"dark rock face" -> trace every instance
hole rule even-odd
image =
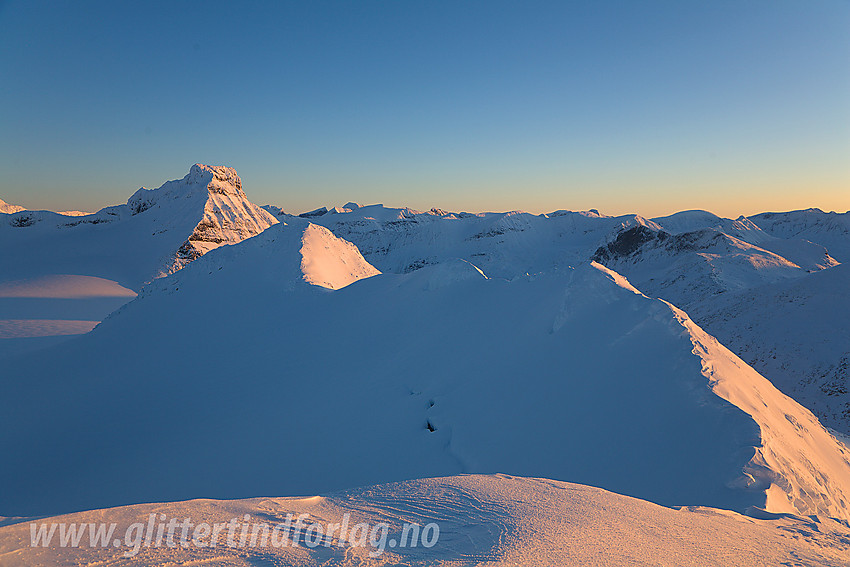
[[[639,225],[624,231],[617,236],[616,239],[604,246],[598,248],[592,258],[595,261],[602,263],[608,260],[630,256],[636,252],[645,244],[652,241],[665,242],[672,235],[663,231],[655,231],[641,225]]]

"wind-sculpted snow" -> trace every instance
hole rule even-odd
[[[87,532],[80,548],[30,546],[30,521],[0,527],[0,555],[9,566],[57,566],[114,564],[151,567],[179,564],[345,566],[375,567],[385,565],[466,567],[475,565],[506,566],[598,565],[632,567],[636,565],[746,567],[754,565],[843,566],[850,564],[850,531],[840,522],[796,516],[784,516],[756,519],[716,509],[696,507],[675,510],[592,487],[557,481],[497,474],[458,476],[406,481],[326,494],[320,497],[270,497],[241,500],[199,500],[160,504],[144,504],[35,520],[35,525],[116,523],[114,535],[122,539],[120,546],[87,547]],[[162,518],[191,521],[187,546],[156,544],[155,534],[146,546],[142,531],[130,528],[134,523],[145,527],[153,514],[156,527]],[[198,524],[224,524],[235,520],[237,528],[229,546],[225,529],[215,547],[192,545],[191,539]],[[295,536],[263,539],[261,527],[251,545],[254,526],[284,526],[287,518],[303,517],[304,525]],[[439,526],[438,536],[422,543],[421,531],[415,547],[411,545],[413,526]],[[363,524],[370,530],[366,539],[347,531],[344,538],[338,537],[347,518],[349,530]],[[181,542],[181,527],[176,528],[172,542]],[[240,546],[242,525],[249,527],[244,543]],[[207,545],[209,537],[202,535],[197,541]],[[335,526],[332,537],[327,537],[328,526]],[[321,540],[314,539],[319,529],[323,529]]]
[[[824,424],[850,435],[850,297],[850,264],[843,265],[807,275],[803,278],[761,286],[743,293],[694,302],[689,311],[702,326],[783,391],[813,411]]]
[[[703,374],[709,379],[713,392],[727,400],[750,415],[758,423],[761,434],[761,446],[756,447],[755,454],[739,480],[747,487],[766,488],[767,498],[764,508],[774,512],[800,513],[845,518],[850,517],[847,504],[850,500],[850,451],[825,430],[813,414],[780,392],[763,377],[691,321],[684,312],[671,306],[678,320],[689,332],[694,348],[694,353],[703,360]]]
[[[245,497],[260,494],[306,494],[411,478],[472,472],[503,472],[590,484],[666,505],[701,505],[743,511],[756,507],[850,519],[846,505],[850,470],[845,451],[803,408],[786,398],[737,358],[705,337],[673,307],[641,295],[616,273],[590,265],[511,280],[488,277],[461,260],[400,275],[376,275],[351,248],[303,220],[276,226],[243,243],[217,249],[149,288],[87,335],[31,358],[12,360],[0,394],[0,448],[1,511],[8,515],[45,514],[147,501]],[[323,266],[313,284],[304,277],[306,256]],[[325,275],[342,271],[345,264],[351,277],[330,281]],[[773,402],[769,412],[751,400]],[[340,248],[324,255],[325,243]]]

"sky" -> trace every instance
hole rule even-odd
[[[650,217],[687,209],[707,209],[724,216],[812,207],[840,211],[850,210],[850,4],[847,0],[635,1],[491,1],[113,2],[0,1],[0,199],[30,208],[90,210],[124,202],[140,186],[151,188],[184,176],[195,162],[236,167],[250,200],[296,212],[351,202],[472,211],[595,209],[607,214],[637,213]]]

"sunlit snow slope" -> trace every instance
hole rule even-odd
[[[209,564],[242,566],[271,565],[336,566],[350,565],[463,566],[481,565],[504,566],[601,565],[631,567],[635,565],[749,567],[755,565],[850,566],[850,534],[846,526],[830,520],[793,517],[758,519],[702,507],[675,510],[587,486],[542,479],[476,475],[417,480],[374,486],[307,498],[258,498],[232,501],[198,500],[168,504],[146,504],[37,520],[36,524],[59,522],[70,524],[115,522],[114,536],[122,539],[122,545],[90,548],[86,531],[81,548],[58,548],[58,530],[51,547],[30,547],[30,521],[0,528],[0,557],[7,566],[44,566],[99,565],[152,566]],[[151,514],[199,523],[239,522],[232,547],[226,545],[226,532],[215,547],[152,545],[145,547],[141,537],[137,548],[123,536],[133,523],[147,525]],[[386,533],[380,527],[365,540],[356,536],[340,542],[338,526],[333,537],[307,541],[303,527],[297,537],[263,541],[260,531],[252,547],[250,533],[240,547],[241,525],[269,524],[270,529],[287,520],[305,513],[305,525],[326,529],[329,523],[342,524],[349,513],[349,527],[362,522],[372,529],[386,522]],[[412,536],[403,537],[405,524],[439,525],[439,536],[431,547],[409,545]],[[175,541],[179,541],[180,527],[175,532]]]
[[[24,210],[24,207],[7,203],[0,198],[0,213],[5,214],[10,214],[18,212]]]
[[[814,411],[825,425],[850,434],[850,310],[850,264],[843,264],[830,269],[810,274],[803,278],[761,286],[739,294],[722,296],[703,301],[695,301],[688,310],[701,325],[772,381],[776,386]]]

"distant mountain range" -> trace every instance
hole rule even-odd
[[[4,357],[0,396],[0,512],[12,515],[42,515],[144,502],[205,497],[238,498],[264,494],[308,494],[421,477],[500,472],[589,484],[668,506],[707,506],[744,512],[816,515],[850,521],[850,450],[817,420],[839,431],[850,432],[847,269],[841,264],[845,216],[810,210],[727,220],[700,210],[650,220],[637,215],[609,217],[596,211],[531,214],[427,212],[352,204],[297,216],[249,202],[234,169],[197,165],[181,180],[136,192],[125,204],[80,217],[22,210],[0,215],[0,255],[7,298],[27,298],[28,286],[57,293],[56,286],[98,286],[112,294],[140,292],[86,335],[37,351]]]

